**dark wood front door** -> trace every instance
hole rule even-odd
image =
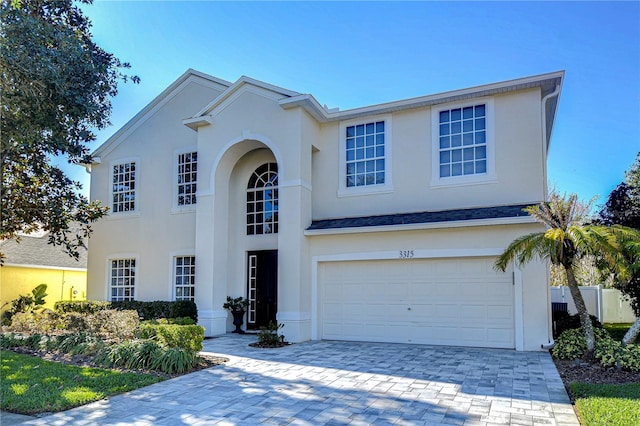
[[[262,326],[267,326],[270,321],[276,322],[277,302],[277,250],[270,250],[268,251],[258,251],[248,252],[248,267],[247,298],[249,299],[247,329],[252,330],[258,329]]]

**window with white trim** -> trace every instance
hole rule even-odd
[[[110,301],[124,301],[135,300],[136,265],[136,258],[128,258],[124,259],[110,259]]]
[[[177,206],[187,206],[196,204],[197,176],[197,152],[190,152],[178,154],[177,183]]]
[[[439,112],[439,172],[441,178],[479,174],[485,174],[487,170],[486,104],[479,104],[460,108],[456,108]]]
[[[256,169],[249,180],[247,188],[247,235],[266,234],[278,233],[278,168],[277,163],[266,163]]]
[[[193,301],[195,294],[195,256],[176,256],[174,259],[174,272],[175,294],[175,300],[186,300]]]
[[[377,121],[360,124],[347,126],[344,128],[345,134],[346,165],[345,186],[348,188],[385,184],[385,175],[386,171],[385,162],[385,121]]]
[[[136,162],[127,162],[113,165],[112,172],[112,205],[111,211],[115,213],[130,212],[135,210],[136,186]]]

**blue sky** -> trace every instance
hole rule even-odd
[[[550,184],[562,192],[576,192],[585,201],[599,194],[598,205],[621,180],[640,150],[640,2],[226,2],[141,1],[141,2],[98,1],[83,8],[93,23],[94,40],[102,47],[132,65],[131,73],[141,77],[141,84],[123,84],[113,103],[112,126],[98,133],[98,141],[90,146],[94,150],[189,67],[231,81],[245,75],[303,93],[311,93],[320,103],[345,109],[431,94],[565,69],[566,75],[548,160]],[[88,192],[88,176],[80,166],[73,167],[73,177],[82,181]]]

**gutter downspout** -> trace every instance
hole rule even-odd
[[[548,150],[549,142],[547,139],[547,128],[546,109],[546,105],[548,100],[553,97],[558,96],[561,88],[561,84],[556,84],[555,90],[542,98],[541,102],[542,116],[543,155],[543,160],[546,165]],[[548,193],[547,180],[547,167],[543,167],[544,173],[543,179],[544,189],[543,199],[547,200],[546,199]],[[557,114],[557,107],[556,112]]]
[[[544,170],[543,183],[544,190],[543,199],[547,201],[548,187],[547,169],[546,165],[549,141],[547,139],[547,130],[546,109],[547,101],[551,98],[559,95],[561,84],[556,84],[555,90],[542,98],[541,102],[542,116],[543,156],[544,165],[543,170]],[[552,326],[550,322],[547,327],[548,339],[548,343],[544,344],[541,344],[541,348],[546,350],[551,349],[556,345],[550,330]],[[551,308],[551,301],[549,283],[549,271],[547,267],[547,317],[549,321],[552,317]]]

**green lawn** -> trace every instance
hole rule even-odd
[[[583,426],[604,426],[608,425],[615,426],[635,426],[640,425],[640,383],[632,383],[621,385],[594,385],[582,383],[571,383],[570,388],[576,399],[576,405]]]
[[[0,380],[0,409],[7,411],[24,414],[31,414],[62,411],[110,396],[142,387],[164,380],[160,377],[148,374],[126,373],[110,370],[74,366],[42,360],[36,357],[19,354],[1,349],[0,354],[1,363]]]
[[[622,341],[622,339],[632,324],[630,323],[606,323],[602,325],[616,341]]]
[[[579,413],[582,426],[635,426],[640,425],[640,383],[632,383],[620,385],[606,384],[590,384],[574,382],[570,384],[570,388],[575,398],[575,404]],[[616,341],[621,341],[631,324],[606,324],[602,325]]]

